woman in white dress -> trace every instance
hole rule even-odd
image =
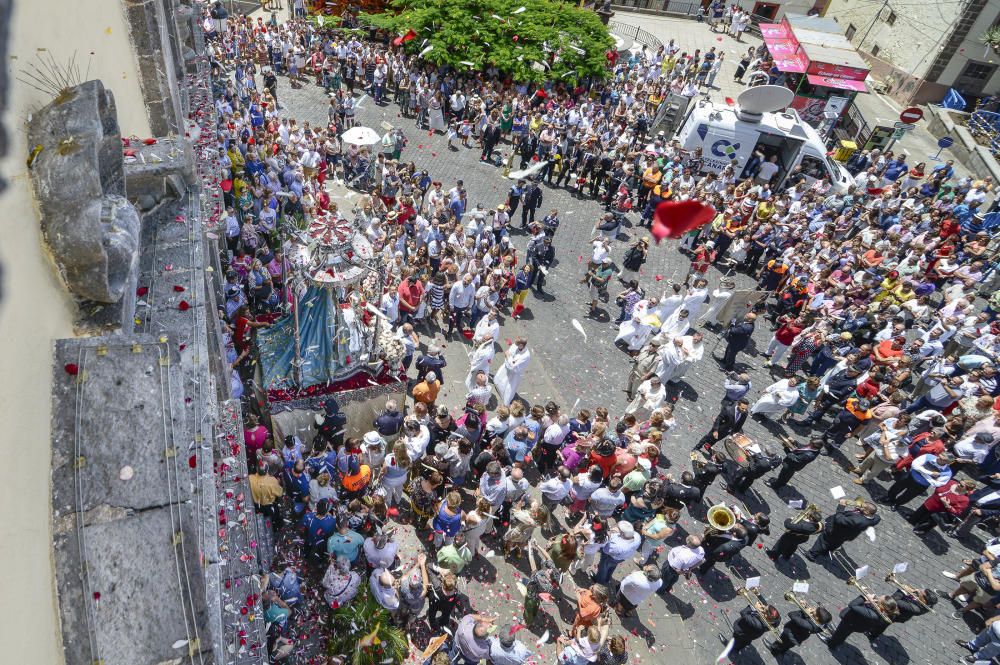
[[[477,501],[475,510],[466,514],[464,532],[466,540],[466,544],[474,557],[479,555],[481,540],[482,535],[488,531],[492,531],[493,519],[490,502],[481,496]]]
[[[625,414],[635,414],[638,420],[644,419],[663,404],[666,396],[665,389],[660,380],[659,376],[655,375],[642,382],[638,388],[636,396],[629,405],[625,408]]]
[[[505,405],[510,405],[517,393],[519,385],[522,380],[531,356],[530,352],[527,348],[527,339],[523,337],[518,337],[513,345],[509,347],[505,353],[505,361],[495,376],[494,380],[501,403]]]
[[[796,377],[780,380],[767,387],[763,395],[751,406],[751,415],[760,416],[771,418],[783,413],[798,401],[799,395]]]
[[[437,131],[444,132],[446,128],[443,111],[443,103],[439,92],[431,98],[428,111],[429,119],[429,127],[431,131]]]
[[[476,348],[470,355],[471,366],[465,382],[467,390],[472,391],[476,385],[476,377],[479,372],[485,372],[488,374],[491,362],[495,354],[494,349],[494,341],[492,336],[482,339]]]

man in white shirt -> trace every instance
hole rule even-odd
[[[624,618],[630,616],[638,606],[659,589],[663,584],[660,571],[654,565],[648,565],[633,572],[624,578],[621,583],[615,610],[619,617]]]
[[[769,160],[762,163],[759,168],[756,178],[759,183],[769,183],[779,169],[776,155],[772,155]]]
[[[662,582],[661,591],[662,595],[670,592],[682,574],[686,577],[690,577],[692,571],[702,564],[705,559],[705,552],[701,544],[701,538],[696,535],[689,535],[686,539],[684,545],[671,548],[665,564],[661,569]]]
[[[472,306],[476,292],[472,275],[467,273],[463,277],[461,281],[454,284],[449,293],[449,303],[451,310],[451,315],[449,319],[449,327],[446,335],[450,338],[457,326],[461,332],[463,328],[464,318],[469,312]]]

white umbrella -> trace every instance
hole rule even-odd
[[[372,145],[380,142],[380,135],[374,130],[370,128],[362,126],[354,126],[342,134],[341,138],[344,143],[359,145]]]

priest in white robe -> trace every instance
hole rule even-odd
[[[637,351],[644,347],[654,331],[660,327],[661,321],[655,314],[651,312],[650,301],[640,300],[634,307],[632,317],[620,325],[615,343],[621,342],[625,344],[629,351]],[[656,303],[655,298],[651,302]]]
[[[663,295],[653,311],[661,321],[667,320],[681,305],[685,297],[681,292],[682,286],[678,284],[673,284]]]
[[[708,297],[707,280],[700,278],[695,280],[694,285],[690,287],[681,304],[682,308],[688,310],[690,319],[693,321],[697,319],[705,306],[705,302]]]
[[[527,347],[527,339],[523,337],[518,337],[513,345],[509,347],[505,353],[504,363],[495,375],[494,382],[502,405],[510,405],[516,395],[530,360],[531,354]]]
[[[797,402],[799,394],[795,377],[780,380],[767,387],[764,393],[751,407],[751,414],[755,416],[759,415],[768,418],[773,418],[780,415]]]
[[[651,413],[662,405],[666,397],[666,391],[658,376],[654,375],[640,384],[635,397],[625,410],[625,414],[635,414],[639,421],[647,419]]]
[[[714,289],[711,294],[711,299],[708,307],[697,319],[698,322],[705,321],[709,323],[717,323],[717,315],[733,296],[734,282],[730,280],[723,280],[718,288]]]
[[[663,321],[658,336],[664,343],[669,339],[686,334],[690,326],[690,318],[686,309],[679,309],[672,314],[669,318]]]
[[[491,362],[495,355],[494,346],[494,341],[492,337],[487,337],[480,339],[478,344],[470,354],[470,369],[465,382],[466,388],[471,391],[476,384],[476,377],[479,372],[486,372],[488,375]]]
[[[655,372],[659,377],[662,384],[669,382],[677,370],[684,361],[683,348],[683,340],[681,336],[676,336],[663,341],[660,352],[660,359]]]
[[[692,366],[703,359],[705,351],[703,341],[703,337],[700,332],[696,332],[691,335],[685,335],[681,337],[682,342],[681,349],[682,360],[673,373],[669,380],[670,383],[677,383],[689,370]]]
[[[499,342],[500,336],[500,326],[496,310],[492,308],[487,314],[480,319],[475,327],[473,336],[474,344],[489,337],[494,342]]]

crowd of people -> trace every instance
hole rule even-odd
[[[404,350],[401,370],[414,375],[406,405],[390,400],[375,421],[347,426],[365,435],[345,438],[346,418],[331,398],[309,445],[293,434],[274,442],[265,416],[250,408],[245,433],[254,504],[284,533],[302,538],[303,564],[271,575],[263,599],[275,651],[295,638],[288,626],[301,598],[301,576],[319,578],[329,608],[346,607],[367,592],[404,628],[424,624],[450,638],[431,662],[524,663],[531,654],[515,627],[463,609],[459,581],[474,561],[499,556],[531,570],[524,580],[523,626],[537,627],[542,605],[563,594],[577,608],[572,628],[558,638],[560,663],[625,663],[629,657],[613,616],[626,618],[655,594],[670,596],[680,578],[705,577],[772,532],[768,515],[736,509],[701,533],[678,526],[682,519],[706,521],[705,494],[716,480],[737,499],[751,496],[760,477],[779,495],[821,454],[838,462],[874,499],[840,502],[825,519],[815,505],[786,523],[765,551],[779,566],[812,538],[809,561],[833,556],[880,521],[879,503],[905,516],[920,536],[936,530],[963,540],[1000,514],[1000,422],[997,410],[1000,294],[984,290],[994,274],[995,250],[980,211],[992,195],[992,181],[958,176],[951,165],[907,167],[905,156],[860,152],[848,164],[856,183],[846,193],[794,171],[779,186],[765,163],[704,175],[702,157],[649,130],[668,89],[714,82],[723,54],[682,53],[672,42],[657,51],[608,58],[608,80],[534,86],[508,81],[495,69],[473,74],[434,67],[383,41],[314,30],[307,22],[241,18],[210,34],[223,187],[226,280],[223,319],[229,335],[235,393],[254,375],[254,331],[291,307],[282,230],[324,214],[352,218],[383,258],[391,281],[378,304]],[[523,312],[530,289],[542,294],[556,251],[561,213],[542,207],[546,187],[601,199],[612,210],[597,220],[578,294],[592,313],[615,294],[615,343],[632,358],[624,412],[526,402],[517,390],[532,369],[530,340],[522,336],[502,348],[501,321]],[[817,634],[833,649],[859,631],[875,642],[886,629],[929,612],[939,593],[902,586],[893,596],[877,596],[863,587],[837,622],[823,606],[803,606],[785,618],[758,594],[724,637],[730,658],[771,630],[780,635],[767,645],[778,656]],[[340,142],[360,103],[395,104],[416,130],[448,133],[488,162],[533,171],[488,206],[470,204],[462,180],[447,185],[403,158],[406,128],[396,127],[371,149]],[[718,216],[680,242],[687,260],[662,292],[639,274],[651,247],[646,237],[620,247],[623,200],[649,224],[659,201],[688,199],[711,204]],[[695,364],[709,362],[698,325],[716,329],[726,347],[718,361],[727,372],[712,428],[685,449],[664,441],[675,422],[669,392]],[[988,623],[973,641],[958,641],[983,661],[1000,652],[1000,634],[988,618],[1000,599],[998,546],[990,542],[981,559],[952,574],[959,614],[979,613]],[[279,100],[277,76],[329,90],[328,125],[320,128],[287,116]],[[754,387],[749,370],[758,326],[773,331],[763,356],[774,383]],[[470,367],[450,368],[438,346],[421,342],[421,332],[469,344]],[[340,210],[325,189],[327,178],[365,188],[354,210]],[[464,377],[466,397],[455,410],[440,399],[445,374]],[[761,421],[785,450],[742,436],[748,417]],[[427,552],[400,552],[396,522],[416,530]],[[768,59],[752,49],[736,71],[769,70]],[[634,570],[616,580],[618,566],[634,561]],[[715,269],[725,277],[710,290]]]

